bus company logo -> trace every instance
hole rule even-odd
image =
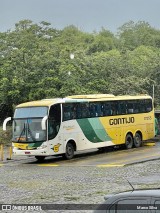
[[[135,122],[135,118],[133,117],[129,117],[127,118],[120,118],[110,119],[109,122],[110,125],[114,125],[127,124],[134,123]]]
[[[28,144],[23,144],[19,143],[21,144],[17,143],[14,143],[14,146],[20,149],[28,149]]]
[[[53,151],[55,152],[59,152],[59,147],[62,145],[59,143],[53,146]]]
[[[144,117],[144,120],[152,120],[152,117],[150,116],[146,117]]]
[[[71,126],[63,126],[64,129],[68,130],[72,130],[76,127],[73,125]]]

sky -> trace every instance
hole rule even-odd
[[[126,23],[130,21],[134,21],[135,23],[139,21],[144,21],[149,23],[153,27],[160,30],[160,0],[0,0],[0,32],[5,32],[8,30],[13,30],[16,24],[21,20],[28,19],[38,24],[42,21],[50,22],[52,28],[61,29],[70,25],[74,25],[84,32],[100,31],[102,27],[114,33],[116,33],[121,26]]]

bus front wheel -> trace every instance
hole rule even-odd
[[[72,159],[74,156],[74,147],[72,143],[68,142],[66,146],[66,151],[64,155],[64,158],[67,159]]]
[[[140,134],[138,133],[136,133],[134,139],[134,146],[137,148],[141,146],[142,146],[142,138]]]
[[[131,149],[133,146],[133,138],[131,134],[127,134],[126,137],[125,141],[125,145],[126,149]]]

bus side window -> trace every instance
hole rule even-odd
[[[111,108],[111,107],[109,103],[105,103],[103,106],[103,113],[104,117],[106,115],[111,115],[111,111],[112,113]]]
[[[96,116],[95,105],[94,103],[90,103],[89,109],[90,113],[90,117],[95,117]]]
[[[82,118],[86,118],[89,117],[90,113],[89,112],[89,104],[87,103],[82,103],[81,106],[82,114]]]
[[[70,112],[64,112],[64,119],[65,121],[70,119]]]
[[[70,104],[66,104],[64,105],[63,106],[63,119],[64,121],[72,119],[71,118],[71,111],[70,107],[71,109]]]
[[[51,106],[49,113],[49,118],[53,119],[58,123],[62,122],[61,121],[61,109],[60,104],[56,104],[56,105]]]
[[[82,118],[82,108],[81,103],[72,103],[63,105],[64,106],[63,109],[64,109],[63,112],[63,120],[68,120]],[[84,112],[86,112],[85,109]]]
[[[140,113],[140,100],[135,100],[134,105],[134,113]]]
[[[74,104],[72,104],[71,109],[71,119],[76,119],[76,105]]]
[[[149,98],[149,100],[145,100],[146,106],[146,112],[150,112],[152,109],[152,102]]]
[[[137,100],[135,100],[134,103],[134,113],[139,113],[139,104]]]
[[[95,107],[96,117],[98,117],[102,116],[101,103],[95,103]]]
[[[120,101],[118,104],[118,113],[119,115],[124,114],[126,114],[126,102],[124,101]]]
[[[134,112],[134,108],[133,101],[127,101],[127,113],[129,114],[133,114]]]
[[[145,103],[144,100],[140,100],[139,103],[140,114],[141,113],[145,113],[146,111],[145,107]]]
[[[118,106],[116,101],[115,101],[111,103],[111,115],[115,115],[119,114],[118,111]]]
[[[76,117],[77,119],[82,118],[81,105],[79,104],[77,104],[76,109]]]

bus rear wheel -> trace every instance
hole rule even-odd
[[[72,143],[68,142],[66,146],[66,151],[64,155],[64,158],[70,160],[68,159],[72,159],[74,156],[74,147]]]
[[[133,138],[131,134],[127,134],[126,137],[125,141],[125,145],[126,149],[131,149],[133,146]]]
[[[45,158],[45,156],[35,156],[35,158],[36,158],[38,162],[43,162]]]
[[[136,133],[134,139],[134,146],[137,148],[141,146],[142,146],[142,138],[140,134],[138,133]]]

